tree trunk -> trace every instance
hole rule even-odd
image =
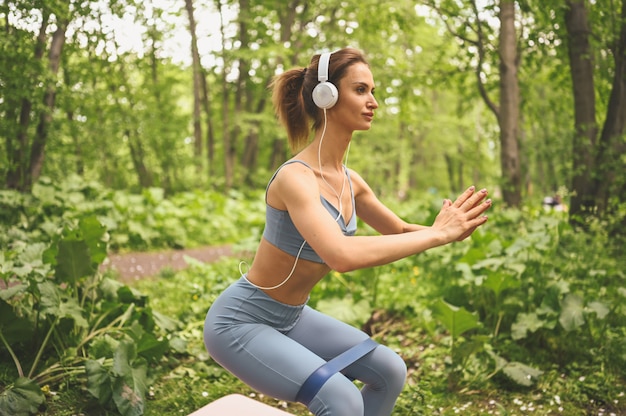
[[[143,148],[143,144],[141,142],[131,130],[127,129],[125,133],[129,147],[131,157],[135,171],[137,174],[138,180],[141,188],[148,188],[154,185],[152,175],[144,162],[145,158],[145,152]]]
[[[457,188],[458,192],[462,192],[466,188],[464,172],[464,162],[465,158],[464,153],[464,148],[462,144],[458,142],[457,147],[457,154],[459,158],[458,165],[458,179]]]
[[[593,72],[592,52],[589,40],[590,32],[587,11],[585,7],[585,0],[567,1],[568,8],[565,14],[565,22],[568,35],[568,49],[574,99],[575,131],[573,139],[573,168],[572,187],[573,195],[571,199],[570,218],[575,223],[581,222],[584,217],[591,213],[595,203],[592,175],[594,159],[594,151],[598,128],[596,123],[595,94]]]
[[[448,180],[450,188],[453,192],[456,191],[455,171],[454,170],[454,161],[450,153],[446,152],[444,154],[444,159],[446,163],[446,168],[448,175]]]
[[[501,157],[501,166],[503,178],[503,198],[506,205],[513,207],[519,207],[521,203],[521,172],[519,148],[519,88],[517,70],[518,65],[517,52],[517,41],[515,31],[515,2],[511,0],[501,0],[500,5],[500,41],[499,45],[500,61],[500,108],[498,120],[500,131]]]
[[[624,161],[626,143],[621,139],[624,133],[626,118],[626,0],[622,0],[621,6],[622,10],[620,32],[614,44],[613,50],[614,64],[614,78],[605,121],[598,143],[594,172],[594,183],[593,188],[596,192],[596,202],[600,215],[610,209],[609,197],[616,196],[620,202],[626,200],[626,195],[622,195],[620,190],[626,182],[622,175],[625,171]]]
[[[278,11],[281,30],[280,35],[281,45],[293,41],[293,33],[298,31],[296,27],[295,29],[297,12],[300,7],[307,8],[309,4],[305,1],[299,0],[291,0],[287,7],[281,8]],[[270,172],[276,170],[283,162],[287,153],[284,139],[276,137],[272,144],[272,151],[269,163]],[[277,58],[277,65],[283,65],[286,67],[295,66],[298,62],[298,48],[294,47],[295,52],[291,57],[291,61],[285,64],[284,60],[279,56]],[[303,28],[309,23],[305,21],[299,21],[300,27]]]
[[[83,176],[85,168],[84,158],[82,146],[81,142],[77,134],[76,129],[76,124],[74,116],[74,112],[71,110],[66,111],[66,116],[70,130],[69,135],[74,145],[75,167],[75,171],[78,176]]]
[[[202,74],[198,45],[194,13],[193,0],[185,0],[186,9],[188,14],[189,22],[189,29],[191,37],[191,46],[193,77],[193,124],[194,146],[195,157],[197,165],[197,170],[200,171],[202,167],[202,141],[201,110]]]
[[[233,183],[234,163],[234,150],[231,135],[231,128],[229,116],[229,91],[227,77],[229,66],[227,56],[226,40],[224,18],[224,12],[222,9],[221,1],[217,1],[217,5],[220,16],[220,32],[222,40],[222,49],[221,54],[223,62],[223,66],[221,75],[222,89],[222,133],[224,157],[224,171],[225,185],[226,189],[231,188]]]
[[[232,119],[239,121],[232,126],[231,141],[231,145],[233,161],[233,167],[236,156],[237,143],[242,135],[244,123],[240,122],[244,119],[246,112],[251,112],[252,108],[252,95],[248,87],[248,75],[250,67],[249,59],[241,55],[237,60],[238,76],[235,87],[234,104]],[[238,37],[242,49],[249,49],[250,37],[248,33],[248,23],[250,19],[250,6],[248,0],[239,0],[238,31]],[[248,148],[244,148],[244,152],[252,150]],[[248,129],[248,138],[252,129]],[[249,166],[244,165],[245,169],[249,169]],[[233,172],[234,177],[237,172]]]
[[[43,168],[43,163],[45,155],[45,148],[48,136],[49,129],[52,119],[52,115],[55,105],[56,91],[55,82],[50,82],[46,89],[44,97],[44,107],[41,113],[39,122],[31,149],[29,174],[26,183],[29,190],[32,185],[39,177]],[[63,48],[65,41],[65,34],[68,23],[67,19],[58,22],[57,30],[54,32],[49,53],[49,69],[53,77],[57,75],[60,65]]]
[[[252,178],[256,171],[258,164],[259,142],[259,131],[261,122],[257,120],[253,121],[245,142],[244,152],[242,160],[242,164],[245,168],[246,176],[246,183],[250,185],[254,185]],[[267,101],[266,95],[260,99],[255,110],[255,114],[260,114],[264,111]],[[269,79],[266,84],[269,83]]]
[[[134,113],[134,99],[130,92],[127,97],[128,104],[125,112],[131,116],[123,121],[127,127],[122,131],[128,145],[133,166],[138,179],[138,182],[141,188],[148,188],[154,186],[153,175],[146,162],[144,146],[137,132],[136,121],[132,116]],[[128,87],[128,75],[123,61],[120,61],[118,71],[123,83]],[[120,112],[124,112],[124,106],[121,102],[120,97],[116,96],[116,103],[120,110]],[[153,60],[152,74],[153,78],[156,77]],[[115,89],[120,87],[110,84],[110,88]],[[130,87],[127,91],[131,91]]]
[[[23,99],[21,105],[17,135],[15,144],[7,144],[9,163],[6,178],[6,182],[7,188],[27,192],[32,181],[30,177],[30,166],[26,158],[28,151],[28,130],[30,126],[31,119],[32,103],[29,99]],[[38,35],[34,53],[34,61],[42,61],[47,41],[46,32],[49,24],[50,14],[45,8],[42,12],[42,21]]]
[[[66,104],[65,111],[68,128],[68,135],[72,142],[74,147],[73,150],[75,169],[76,174],[82,177],[85,172],[85,164],[83,148],[78,131],[79,127],[75,117],[75,109],[72,100],[70,103]],[[67,68],[71,67],[68,63],[68,59],[63,59],[61,64],[65,69],[63,72],[63,79],[64,85],[68,86],[73,85],[72,79],[73,72]],[[63,58],[67,58],[66,54]]]
[[[201,68],[202,75],[200,79],[201,83],[202,91],[201,99],[202,105],[206,118],[207,131],[206,136],[207,157],[208,167],[208,177],[210,181],[215,173],[214,169],[215,159],[215,133],[212,120],[211,107],[211,101],[209,97],[209,91],[206,79],[206,72]]]
[[[397,139],[397,151],[395,175],[396,181],[397,181],[394,187],[396,191],[396,195],[402,199],[406,198],[406,196],[409,190],[409,181],[411,166],[411,133],[406,122],[402,121],[399,124],[399,133]]]
[[[273,149],[269,163],[270,171],[276,170],[283,162],[285,158],[286,147],[285,146],[285,140],[275,139],[273,142],[272,149]]]

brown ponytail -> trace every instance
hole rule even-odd
[[[303,97],[302,90],[304,79],[307,72],[306,68],[291,69],[275,77],[270,87],[272,88],[272,100],[276,114],[280,122],[286,127],[290,146],[294,153],[304,146],[308,140],[310,130],[309,126],[310,122],[310,115],[307,114]]]
[[[316,106],[312,99],[312,91],[318,83],[318,66],[320,55],[313,55],[308,68],[298,68],[289,70],[275,77],[271,84],[273,105],[280,122],[286,127],[291,150],[295,153],[308,143],[311,129],[315,130],[320,127],[323,121],[323,111]],[[364,56],[360,51],[350,48],[345,48],[332,53],[329,68],[329,81],[338,86],[348,67],[358,62],[368,64]]]

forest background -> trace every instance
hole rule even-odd
[[[143,2],[121,1],[45,2],[7,1],[3,5],[1,133],[3,137],[1,178],[3,188],[28,192],[42,175],[55,181],[73,173],[116,189],[139,189],[158,185],[169,193],[192,189],[222,189],[262,186],[270,173],[288,156],[283,132],[278,126],[269,103],[267,87],[272,77],[286,68],[307,65],[311,55],[349,45],[363,49],[371,62],[381,106],[372,130],[355,138],[351,163],[384,196],[405,197],[410,191],[429,189],[452,195],[469,183],[481,183],[497,189],[507,205],[518,207],[523,201],[559,192],[570,201],[573,215],[595,209],[615,211],[624,197],[624,179],[618,174],[624,165],[624,25],[620,2],[570,1],[540,2],[526,1],[324,2]]]
[[[542,359],[557,361],[556,375],[566,359],[582,352],[560,349],[584,332],[589,338],[579,346],[599,355],[597,363],[585,354],[576,371],[597,365],[603,376],[581,394],[598,406],[620,407],[626,356],[624,340],[623,238],[626,221],[626,137],[626,1],[577,0],[279,1],[217,1],[47,0],[38,2],[5,0],[0,6],[0,162],[0,216],[3,228],[0,339],[5,347],[1,362],[16,363],[14,370],[4,370],[0,407],[18,402],[26,415],[44,406],[41,387],[56,385],[79,364],[90,392],[104,408],[124,414],[143,414],[147,380],[137,373],[154,367],[170,348],[181,354],[166,320],[147,308],[135,316],[135,308],[146,307],[146,299],[127,287],[113,286],[95,270],[109,252],[239,242],[248,250],[262,227],[262,191],[273,171],[289,156],[285,135],[273,115],[267,87],[274,75],[294,66],[306,66],[312,54],[350,46],[362,49],[370,61],[380,105],[371,131],[355,134],[348,165],[361,173],[381,198],[411,221],[429,221],[437,210],[431,202],[453,196],[470,184],[488,187],[497,203],[492,229],[476,236],[470,245],[397,267],[415,276],[425,266],[459,280],[433,280],[422,288],[424,299],[441,296],[441,302],[418,306],[377,287],[399,269],[359,274],[319,289],[350,302],[340,307],[364,313],[344,318],[362,324],[362,315],[387,316],[417,311],[439,319],[441,334],[424,316],[415,327],[452,347],[445,377],[451,391],[472,391],[473,383],[502,373],[524,388],[541,373],[531,361],[535,348],[552,352]],[[561,198],[568,212],[549,216],[540,206],[545,196]],[[216,276],[192,291],[207,303],[222,283]],[[113,328],[125,328],[111,338],[93,341]],[[127,339],[146,341],[150,347],[139,351]],[[133,402],[121,393],[130,384],[137,397]],[[32,353],[21,359],[16,355],[26,344]],[[169,311],[180,320],[188,312]],[[211,369],[216,380],[228,377]]]

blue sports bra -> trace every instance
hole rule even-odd
[[[319,263],[324,263],[317,253],[306,243],[290,218],[288,211],[280,210],[272,207],[266,202],[266,223],[263,236],[267,241],[281,250],[295,257],[300,253],[299,257],[303,259]],[[347,176],[350,189],[353,212],[350,220],[347,225],[344,219],[336,207],[320,195],[320,199],[322,204],[334,218],[338,218],[337,222],[341,229],[344,235],[351,236],[355,234],[357,226],[355,207],[354,194],[348,170],[344,167]],[[300,163],[311,169],[308,164],[300,160],[291,160],[280,166],[269,181],[266,191],[266,199],[267,201],[267,190],[281,168],[286,165],[292,163]]]

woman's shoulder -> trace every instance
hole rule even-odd
[[[305,179],[310,178],[315,178],[315,173],[311,165],[305,161],[300,159],[290,159],[281,165],[277,170],[275,176],[280,177],[284,179],[292,178],[297,179],[301,178]]]
[[[278,167],[268,182],[267,189],[277,180],[283,180],[286,178],[290,178],[295,175],[297,176],[304,175],[306,176],[313,175],[313,171],[309,164],[302,160],[298,159],[290,159]]]
[[[274,175],[267,188],[267,201],[274,206],[278,205],[282,209],[287,199],[300,199],[319,194],[319,190],[314,171],[310,167],[308,164],[297,161],[301,163],[295,163],[288,161],[279,168]]]

